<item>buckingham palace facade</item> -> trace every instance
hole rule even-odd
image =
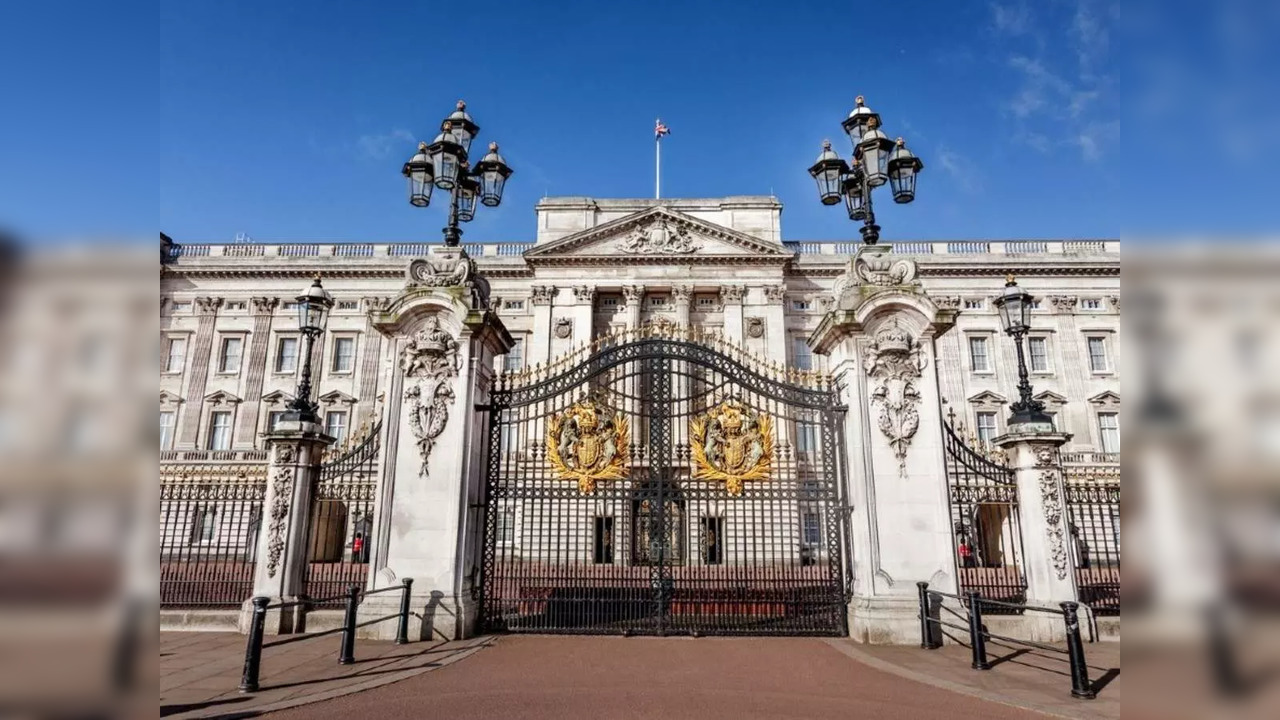
[[[162,603],[196,626],[258,594],[331,596],[353,582],[374,590],[413,576],[415,593],[443,610],[422,626],[454,637],[480,631],[719,632],[730,634],[850,634],[875,643],[913,639],[917,581],[954,593],[975,589],[1004,602],[1080,600],[1102,615],[1119,612],[1120,250],[1118,240],[924,240],[907,242],[805,241],[784,236],[781,203],[769,196],[704,199],[543,198],[530,243],[466,242],[457,253],[427,243],[203,243],[162,236],[160,417],[162,494]],[[1036,395],[1054,422],[1039,438],[1011,438],[1005,421],[1017,396],[1018,359],[993,304],[1010,274],[1035,297],[1024,357]],[[287,412],[305,363],[294,298],[317,275],[334,303],[310,356],[317,427],[290,426]],[[296,492],[275,484],[283,467],[309,487]],[[1057,495],[1029,473],[1053,464]],[[1028,625],[1027,636],[1053,635]]]

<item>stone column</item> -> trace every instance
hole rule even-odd
[[[763,286],[762,292],[765,305],[762,309],[766,327],[765,359],[771,363],[776,363],[780,366],[787,366],[789,362],[788,355],[789,345],[785,325],[785,286],[780,284]]]
[[[307,557],[310,514],[323,451],[335,439],[324,434],[317,423],[284,420],[277,430],[263,437],[269,460],[267,482],[260,527],[257,537],[252,596],[267,596],[274,602],[295,600],[301,591]],[[301,631],[303,615],[299,607],[269,611],[267,626],[269,635]],[[247,632],[253,609],[249,598],[242,605],[239,622],[241,632]]]
[[[264,379],[267,368],[270,333],[274,312],[280,300],[276,297],[252,297],[251,302],[253,321],[250,345],[246,368],[247,372],[244,401],[238,416],[238,427],[234,435],[236,449],[254,448],[258,445],[257,430]]]
[[[571,316],[573,320],[573,334],[572,339],[574,344],[589,343],[593,340],[593,326],[594,302],[596,295],[596,287],[584,285],[573,286],[573,292],[575,304],[573,308]]]
[[[366,313],[366,320],[363,349],[360,365],[360,379],[357,394],[357,405],[356,416],[352,419],[350,432],[355,433],[360,425],[367,422],[371,428],[378,420],[376,402],[380,366],[379,362],[382,352],[382,336],[373,325],[371,312],[385,309],[388,298],[370,297],[361,298],[362,308]]]
[[[675,322],[684,327],[688,327],[690,323],[690,314],[693,291],[692,286],[686,285],[678,285],[672,287],[671,291],[675,309]]]
[[[940,311],[914,282],[914,265],[891,277],[864,271],[855,275],[852,267],[838,285],[840,298],[808,340],[814,351],[826,357],[849,409],[844,419],[846,501],[851,508],[846,552],[851,552],[853,593],[849,609],[850,636],[864,642],[898,644],[919,643],[917,581],[925,581],[938,590],[954,592],[956,586],[937,377],[935,337],[952,326],[955,312]]]
[[[528,349],[530,354],[526,361],[529,366],[533,367],[540,363],[544,365],[548,363],[550,359],[553,302],[557,291],[554,286],[536,285],[532,287],[531,301],[533,305],[533,326]]]
[[[623,286],[624,297],[626,305],[625,320],[627,329],[633,329],[639,326],[640,322],[641,306],[645,293],[645,287],[642,285]]]
[[[203,410],[203,398],[205,394],[209,369],[216,361],[212,356],[215,325],[218,311],[223,302],[223,298],[205,297],[197,297],[195,301],[198,323],[190,350],[192,359],[190,363],[191,375],[187,391],[189,400],[181,419],[182,423],[175,449],[184,450],[195,449],[199,438],[199,427]]]
[[[388,504],[378,521],[389,526],[376,528],[375,537],[387,537],[385,560],[372,579],[375,588],[398,585],[404,577],[414,578],[410,635],[420,639],[469,637],[475,631],[477,608],[474,597],[482,543],[484,478],[487,467],[488,413],[476,409],[487,404],[495,356],[507,352],[514,343],[495,313],[465,301],[447,287],[407,288],[384,312],[375,314],[374,325],[383,333],[396,338],[401,351],[394,369],[403,387],[398,396],[387,400],[400,404],[396,442],[382,448],[388,463],[394,463],[394,484],[379,500]],[[373,618],[395,612],[400,601],[397,592],[370,596],[361,606],[361,617]],[[361,632],[377,638],[394,638],[395,623],[376,623]]]
[[[1063,484],[1063,474],[1059,449],[1071,439],[1069,434],[1053,432],[1021,432],[1016,430],[993,439],[993,444],[1005,452],[1017,482],[1022,548],[1022,569],[1027,581],[1027,604],[1056,608],[1060,602],[1077,600],[1077,592],[1069,544],[1070,540]],[[1031,640],[1051,642],[1065,640],[1065,627],[1060,617],[1039,613],[1027,613],[1022,620]]]
[[[724,336],[731,344],[740,347],[745,347],[743,340],[743,301],[745,294],[745,288],[740,285],[726,285],[721,287],[721,298],[723,306],[724,330]]]

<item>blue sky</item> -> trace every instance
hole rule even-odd
[[[1215,180],[1188,210],[1185,158],[1198,128],[1188,122],[1188,95],[1198,88],[1256,101],[1253,83],[1275,75],[1274,50],[1262,66],[1211,50],[1237,47],[1253,27],[1247,20],[1221,31],[1155,5],[1078,0],[979,2],[558,2],[487,3],[176,0],[156,3],[26,3],[0,56],[12,104],[0,117],[0,222],[28,234],[153,235],[160,229],[181,241],[229,241],[240,231],[260,240],[436,240],[443,210],[409,207],[398,169],[420,138],[430,139],[456,99],[465,97],[486,141],[498,140],[515,171],[502,207],[481,212],[465,231],[471,241],[520,241],[534,236],[534,205],[541,195],[651,196],[653,184],[653,121],[659,115],[674,131],[663,143],[663,195],[684,197],[774,193],[785,205],[782,228],[789,240],[856,237],[841,209],[820,207],[806,170],[826,137],[849,149],[838,125],[859,92],[926,162],[916,204],[894,207],[886,193],[877,206],[886,238],[1093,237],[1204,226],[1246,230],[1275,226],[1269,205],[1252,201],[1275,187],[1257,161],[1274,151],[1274,107],[1245,103],[1223,108],[1238,159],[1214,158]],[[1240,64],[1239,87],[1224,88],[1212,71],[1218,62]],[[451,54],[441,43],[455,29]]]

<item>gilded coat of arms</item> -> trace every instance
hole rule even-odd
[[[695,477],[716,482],[723,482],[729,495],[741,495],[746,481],[766,480],[770,475],[774,451],[773,421],[768,415],[757,412],[736,400],[727,400],[691,422],[691,448]]]
[[[628,420],[619,412],[610,417],[608,411],[591,400],[585,400],[573,405],[561,415],[550,420],[546,437],[547,459],[563,480],[577,480],[581,494],[593,493],[598,481],[625,479],[629,472],[629,454],[630,430]]]

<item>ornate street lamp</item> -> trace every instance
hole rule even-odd
[[[495,207],[500,204],[505,183],[513,172],[497,152],[497,143],[490,143],[488,154],[473,168],[467,156],[480,128],[467,113],[465,101],[458,101],[456,110],[441,122],[441,131],[430,144],[419,143],[418,152],[402,167],[402,173],[408,180],[409,199],[412,206],[425,208],[429,205],[432,187],[449,192],[450,210],[447,226],[443,230],[446,247],[459,246],[462,233],[458,222],[469,222],[474,218],[477,202],[487,207]]]
[[[824,141],[822,154],[808,171],[817,183],[821,202],[825,205],[838,204],[843,194],[850,219],[862,222],[861,234],[866,245],[878,243],[880,227],[876,224],[872,203],[872,191],[886,183],[890,184],[895,203],[904,204],[914,201],[916,179],[923,167],[922,161],[908,150],[902,138],[891,140],[880,128],[880,116],[865,106],[863,96],[857,96],[855,108],[841,124],[854,148],[852,164],[845,163],[831,148],[829,141]]]
[[[1011,414],[1008,420],[1009,431],[1036,432],[1052,432],[1054,428],[1052,418],[1045,412],[1043,403],[1032,398],[1032,386],[1029,380],[1023,347],[1023,338],[1030,329],[1030,314],[1033,297],[1017,285],[1014,276],[1009,274],[1004,291],[994,300],[1005,332],[1014,338],[1017,352],[1019,379],[1019,399],[1010,406]]]
[[[311,383],[311,359],[314,341],[324,330],[329,312],[334,303],[332,296],[322,286],[320,276],[317,274],[312,284],[300,295],[296,297],[299,331],[305,337],[304,360],[301,376],[294,399],[290,402],[284,420],[318,423],[318,406],[311,401],[312,388]]]

